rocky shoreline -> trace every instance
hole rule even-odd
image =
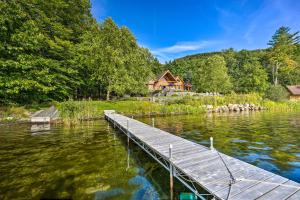
[[[215,107],[212,105],[207,105],[203,106],[207,109],[208,112],[214,112],[218,113],[227,112],[235,112],[252,111],[258,111],[265,110],[267,109],[263,107],[258,105],[252,104],[229,104],[227,105],[219,106]]]

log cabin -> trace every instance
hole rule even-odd
[[[289,99],[292,101],[300,101],[300,85],[294,85],[290,86],[287,86],[287,88],[289,92]]]
[[[152,91],[155,90],[166,90],[171,91],[169,90],[186,91],[190,91],[191,89],[191,84],[187,83],[184,82],[183,79],[178,76],[175,76],[168,70],[160,74],[155,78],[157,79],[150,80],[147,85],[148,85],[148,89]]]

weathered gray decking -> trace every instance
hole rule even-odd
[[[52,120],[57,118],[58,116],[58,110],[53,106],[50,107],[50,108],[43,110],[38,111],[32,115],[30,121],[33,123],[41,123],[50,122]]]
[[[171,134],[138,121],[116,113],[113,111],[105,111],[105,118],[109,121],[113,123],[124,132],[128,131],[131,137],[140,142],[146,147],[169,161],[169,145],[172,144],[172,157],[170,162],[176,170],[181,172],[188,178],[203,188],[217,199],[233,199],[237,200],[242,199],[268,199],[273,200],[282,199],[300,199],[300,184],[242,161],[210,149],[206,147],[193,142]],[[127,129],[127,122],[129,129]],[[232,183],[230,187],[230,182]]]

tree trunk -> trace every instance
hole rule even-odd
[[[274,85],[276,86],[278,83],[278,66],[279,68],[278,63],[276,63],[275,70],[275,76]]]
[[[276,86],[278,83],[278,79],[276,75],[275,78],[274,85]]]
[[[272,79],[274,86],[275,84],[275,66],[272,66]]]
[[[109,89],[107,91],[106,98],[107,102],[110,98],[110,90]]]
[[[277,61],[275,65],[275,66],[272,67],[272,74],[273,84],[276,86],[278,83],[278,71],[279,65]]]
[[[98,91],[98,99],[101,100],[101,86],[99,86]]]

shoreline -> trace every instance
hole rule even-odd
[[[30,123],[31,117],[42,109],[48,110],[55,105],[55,107],[59,113],[59,119],[51,118],[52,120],[56,119],[54,123],[75,124],[82,122],[80,121],[94,120],[103,118],[103,110],[115,110],[119,113],[131,117],[152,117],[161,116],[184,115],[194,115],[208,113],[238,113],[263,111],[274,112],[291,112],[300,110],[300,102],[285,101],[281,102],[276,102],[265,99],[256,94],[229,94],[231,95],[220,96],[213,96],[197,98],[190,97],[174,98],[165,99],[161,102],[144,101],[136,100],[96,101],[89,100],[77,101],[70,100],[63,102],[53,102],[52,106],[49,102],[47,107],[38,104],[26,106],[4,106],[0,107],[0,125],[9,124],[13,124]]]
[[[254,113],[263,113],[261,112],[269,113],[286,112],[284,113],[297,112],[292,110],[280,111],[264,109],[260,109],[262,110],[256,110],[238,111],[218,112],[213,112],[209,111],[200,113],[166,113],[159,113],[139,114],[135,114],[120,112],[119,113],[128,117],[135,118],[140,118],[161,117],[180,116],[189,115],[194,115],[192,116],[201,115],[217,115],[222,116],[243,115]],[[52,121],[48,123],[32,123],[29,118],[25,118],[27,119],[22,119],[14,121],[4,121],[6,122],[0,121],[0,127],[3,126],[8,126],[26,124],[35,124],[39,125],[46,124],[66,124],[62,118],[57,119]],[[80,122],[95,121],[104,119],[104,115],[102,113],[102,116],[96,117],[92,117],[88,118],[80,119]],[[76,124],[78,123],[73,123]]]

